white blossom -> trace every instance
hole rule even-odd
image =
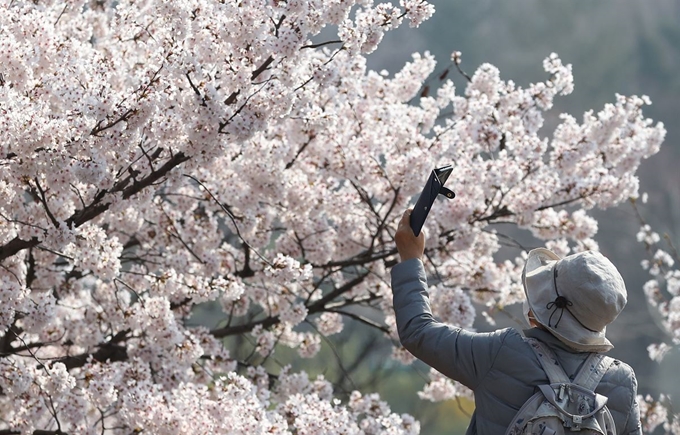
[[[429,374],[430,382],[418,394],[420,398],[434,402],[438,402],[456,398],[457,397],[466,397],[469,399],[473,399],[472,391],[465,387],[461,384],[448,378],[435,370],[431,369]]]
[[[318,329],[320,333],[326,336],[336,334],[342,331],[343,327],[343,322],[342,317],[339,313],[329,312],[325,312],[318,317],[315,322]]]

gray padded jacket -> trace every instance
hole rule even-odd
[[[513,417],[526,400],[530,398],[538,385],[549,383],[537,357],[517,330],[509,328],[489,333],[475,333],[440,323],[434,319],[430,308],[426,275],[421,260],[413,259],[397,264],[391,271],[393,303],[400,340],[403,346],[419,359],[448,377],[458,381],[474,391],[476,408],[466,434],[503,434]],[[609,398],[607,405],[613,416],[618,434],[641,434],[638,405],[636,400],[637,384],[634,372],[630,366],[617,360],[610,367],[595,391]],[[575,352],[544,330],[533,328],[524,331],[526,336],[536,338],[549,346],[557,356],[566,372],[571,378],[575,375],[588,354]]]

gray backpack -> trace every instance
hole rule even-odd
[[[539,390],[525,403],[514,417],[505,435],[529,434],[534,435],[551,435],[578,432],[582,435],[617,435],[612,415],[606,406],[607,398],[594,392],[602,377],[614,360],[601,354],[591,353],[573,380],[569,379],[552,351],[540,341],[530,338],[525,339],[537,355],[542,367],[549,379],[550,384],[538,386]]]

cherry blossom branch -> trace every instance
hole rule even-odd
[[[371,273],[367,272],[356,277],[352,280],[347,282],[343,286],[339,287],[325,295],[321,298],[308,306],[308,312],[313,313],[319,312],[325,309],[325,305],[353,288],[363,282],[366,277]]]
[[[196,253],[181,236],[179,231],[175,224],[173,219],[169,216],[161,204],[160,208],[163,213],[174,231],[174,233],[168,231],[169,236],[177,239],[198,262],[205,265],[205,261],[201,258]]]
[[[57,18],[57,19],[54,24],[55,27],[59,22],[61,18],[64,14],[66,11],[68,7],[68,3],[64,5],[64,7],[61,12]]]
[[[389,328],[376,322],[372,321],[372,320],[358,314],[347,311],[342,310],[333,308],[325,310],[327,311],[340,314],[344,316],[349,317],[359,322],[371,327],[379,330],[386,334],[390,334]]]
[[[240,325],[224,327],[212,330],[210,333],[217,338],[223,338],[229,336],[242,334],[250,332],[257,326],[262,326],[265,330],[281,322],[279,316],[269,316],[267,318]],[[358,276],[350,281],[328,293],[318,300],[306,306],[309,315],[326,310],[326,304],[345,293],[351,290],[362,282],[369,274],[368,272]]]
[[[515,213],[509,210],[506,205],[500,206],[499,204],[495,209],[492,214],[487,216],[481,217],[481,216],[473,220],[472,223],[477,222],[489,222],[501,218],[515,215]]]
[[[323,65],[327,65],[332,61],[333,61],[337,54],[344,50],[344,44],[343,46],[336,50]],[[313,74],[310,78],[305,81],[300,85],[294,89],[294,93],[301,89],[305,87],[305,86],[313,81],[314,77],[314,75]]]
[[[269,266],[273,266],[271,262],[248,243],[241,234],[235,218],[232,212],[221,202],[220,202],[205,184],[193,176],[188,174],[184,174],[184,176],[193,180],[201,186],[208,194],[211,198],[227,215],[231,221],[235,228],[238,237],[247,248],[255,253],[263,262]],[[246,255],[248,255],[248,251],[246,251]],[[246,265],[248,265],[248,261],[246,261]]]
[[[314,133],[311,133],[308,138],[308,140],[301,145],[296,154],[291,161],[286,164],[285,169],[290,169],[293,165],[297,159],[306,148],[316,136]]]
[[[462,69],[460,65],[461,63],[461,53],[457,51],[455,52],[454,52],[452,56],[453,60],[453,64],[454,64],[457,70],[468,82],[472,82],[472,78],[463,70]]]
[[[394,191],[394,195],[384,216],[381,216],[379,211],[374,207],[372,199],[363,188],[352,181],[351,183],[359,195],[362,201],[366,203],[370,210],[375,216],[378,222],[376,230],[372,234],[370,245],[361,256],[373,254],[377,239],[381,236],[389,218],[397,203],[399,196],[400,188],[394,186],[388,178],[390,185]]]
[[[106,123],[102,120],[97,121],[90,133],[93,136],[97,136],[102,132],[113,127],[122,122],[126,122],[139,111],[137,109],[129,108],[115,120]],[[147,96],[151,86],[159,82],[160,79],[159,75],[164,66],[162,63],[161,65],[153,74],[146,86],[141,86],[134,92],[141,92],[137,99],[138,102]],[[124,100],[117,104],[119,108],[126,101]]]
[[[540,211],[548,209],[562,206],[570,204],[579,201],[588,197],[595,193],[594,191],[592,192],[583,194],[576,197],[564,200],[559,202],[538,207],[535,211]]]
[[[57,415],[57,411],[52,397],[50,394],[46,394],[50,408],[49,411],[53,418],[57,426],[56,432],[61,434],[62,433],[61,428],[61,423]],[[42,386],[41,389],[42,391]]]
[[[59,343],[61,340],[56,340],[49,343],[38,342],[28,343],[18,347],[10,347],[8,350],[0,352],[0,356],[4,357],[15,354],[15,355],[19,355],[19,352],[42,347],[46,345]]]
[[[251,94],[246,97],[246,99],[232,114],[228,119],[219,123],[218,133],[225,134],[225,129],[243,110],[248,104],[253,97],[261,92],[266,86],[266,82]]]
[[[0,351],[4,355],[10,354],[14,352],[14,349],[11,344],[23,331],[18,327],[16,326],[17,318],[15,317],[14,321],[10,327],[7,330],[4,336],[0,338]]]
[[[38,197],[47,215],[55,228],[59,228],[60,225],[51,211],[47,203],[45,192],[42,188],[37,178],[34,178],[35,185],[37,190],[39,194]]]
[[[185,75],[191,87],[194,91],[197,96],[201,99],[201,106],[207,107],[206,99],[205,98],[201,93],[200,91],[192,81],[189,73],[188,71]]]
[[[251,75],[251,81],[255,80],[261,73],[267,70],[267,69],[271,64],[274,60],[274,59],[271,55],[256,69],[255,69]]]
[[[97,121],[97,122],[90,132],[90,135],[94,136],[98,136],[102,132],[113,127],[122,122],[127,122],[133,115],[137,113],[137,109],[127,109],[123,114],[113,121],[106,123],[102,120]]]
[[[429,96],[430,89],[432,86],[432,82],[435,76],[441,83],[447,78],[451,68],[453,61],[443,69],[441,73],[435,74],[430,75],[423,83],[417,95],[415,95],[410,101],[409,99],[409,104],[413,104],[416,99],[425,97]],[[436,118],[438,119],[443,118],[442,113]],[[448,114],[451,115],[455,113],[453,111]]]
[[[22,281],[15,271],[14,271],[0,263],[0,267],[12,276],[17,282],[17,283],[22,284]]]
[[[481,216],[474,219],[471,223],[478,222],[490,222],[505,217],[513,216],[516,214],[507,208],[507,206],[498,204],[492,214],[487,216]],[[571,204],[592,196],[596,192],[592,191],[592,192],[582,194],[578,196],[551,204],[547,204],[536,208],[534,211],[538,212],[544,210],[563,206]]]
[[[126,346],[118,344],[128,339],[128,335],[131,331],[128,329],[118,333],[107,342],[98,345],[99,349],[95,352],[91,353],[84,353],[65,357],[54,360],[54,362],[60,362],[64,364],[68,370],[81,367],[91,358],[96,361],[101,362],[105,362],[128,361],[128,356]]]
[[[269,56],[259,67],[255,69],[251,75],[251,81],[253,81],[263,72],[269,67],[274,60],[273,56]],[[240,90],[236,90],[231,93],[224,101],[224,105],[230,105],[234,104],[237,100],[238,96],[241,92]],[[246,103],[237,110],[232,117],[237,115],[244,107]],[[219,131],[221,134],[223,126],[221,122]],[[224,125],[225,128],[229,121],[228,121]]]
[[[520,242],[516,239],[506,234],[496,232],[492,232],[488,230],[484,229],[482,231],[486,233],[495,235],[500,238],[505,240],[505,243],[499,240],[499,242],[505,245],[505,246],[517,248],[523,251],[529,252],[529,248],[525,246]]]
[[[304,45],[305,46],[300,47],[301,51],[303,49],[313,49],[332,44],[341,44],[345,43],[341,40],[330,40],[321,43]]]
[[[46,229],[37,225],[29,223],[29,222],[22,221],[20,220],[12,219],[0,212],[0,216],[4,219],[9,223],[15,223],[19,224],[33,228],[43,231],[47,231]]]
[[[110,203],[103,201],[107,194],[112,194],[121,193],[123,199],[129,199],[146,188],[152,185],[160,179],[164,177],[173,169],[191,158],[182,152],[178,152],[169,159],[157,170],[150,173],[144,178],[127,187],[130,181],[130,176],[118,182],[109,190],[102,190],[88,206],[78,210],[70,217],[65,222],[68,227],[78,227],[102,214],[109,209]],[[21,239],[18,236],[0,247],[0,262],[1,262],[23,250],[40,245],[41,241],[36,237],[26,240]]]

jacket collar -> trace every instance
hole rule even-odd
[[[586,351],[580,351],[572,348],[568,346],[553,335],[549,332],[545,330],[535,327],[533,328],[523,330],[524,336],[530,338],[534,338],[544,343],[552,348],[558,348],[567,352],[576,353],[588,352]]]

